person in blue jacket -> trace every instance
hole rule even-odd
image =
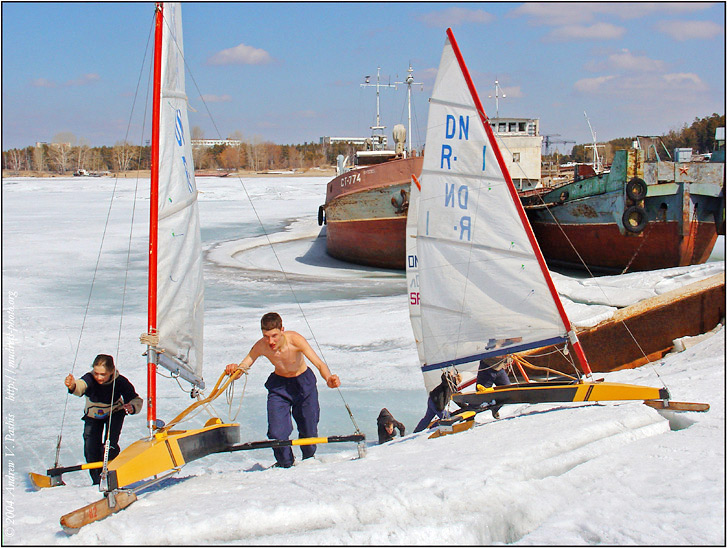
[[[414,434],[427,428],[435,416],[440,419],[444,417],[446,412],[446,407],[450,400],[453,393],[457,392],[457,387],[461,379],[459,373],[448,371],[444,371],[441,376],[441,381],[439,385],[432,389],[428,396],[427,403],[427,409],[424,416],[415,427]]]
[[[65,378],[65,384],[70,394],[86,397],[83,419],[84,423],[84,455],[87,463],[103,461],[104,452],[104,434],[110,440],[109,461],[116,457],[120,451],[119,440],[125,415],[139,413],[143,406],[143,400],[139,397],[130,381],[116,370],[112,356],[99,353],[94,360],[92,370],[76,380],[71,373]],[[93,484],[98,484],[100,480],[101,468],[89,469]]]

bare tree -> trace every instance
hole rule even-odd
[[[116,142],[113,148],[113,159],[119,171],[128,171],[132,160],[134,156],[134,147],[126,141]]]
[[[49,161],[60,174],[65,173],[70,167],[73,150],[73,146],[77,140],[71,132],[62,132],[55,136],[49,148]]]
[[[23,151],[16,149],[12,149],[4,153],[6,167],[13,172],[16,173],[23,169],[24,160],[24,156]]]
[[[88,169],[88,158],[90,154],[90,148],[89,144],[87,140],[83,138],[79,139],[79,144],[74,150],[76,162],[76,170],[84,169]]]
[[[33,152],[33,168],[37,171],[45,171],[46,167],[46,161],[45,146],[42,145],[34,147]]]

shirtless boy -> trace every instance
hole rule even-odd
[[[274,366],[274,371],[270,375],[264,386],[268,389],[267,408],[268,422],[268,438],[286,440],[293,430],[291,416],[295,420],[300,438],[317,437],[317,428],[320,412],[316,382],[316,377],[305,362],[304,357],[316,366],[329,388],[340,387],[340,379],[331,373],[327,365],[317,355],[305,338],[297,332],[284,330],[281,317],[276,313],[272,312],[264,315],[261,320],[262,338],[255,343],[242,362],[226,365],[225,373],[232,375],[236,370],[247,371],[260,356],[266,357]],[[287,447],[273,449],[278,466],[286,468],[292,466],[294,460],[292,449]],[[301,446],[303,459],[312,457],[316,449],[315,445]]]

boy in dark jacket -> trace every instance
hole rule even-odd
[[[441,383],[430,392],[427,402],[427,410],[424,416],[415,428],[414,432],[416,433],[426,429],[434,417],[442,418],[453,393],[457,392],[457,386],[460,381],[459,374],[447,371],[442,373],[441,379]]]
[[[83,436],[84,440],[84,455],[87,462],[101,462],[104,456],[104,431],[110,442],[109,461],[114,458],[121,452],[118,443],[125,415],[140,413],[143,402],[128,379],[116,371],[112,356],[100,354],[93,361],[93,370],[76,379],[70,373],[64,381],[69,392],[79,397],[85,395],[86,399],[83,420],[85,424]],[[93,484],[99,484],[101,469],[89,469]]]
[[[379,444],[382,444],[395,438],[394,428],[398,428],[400,437],[405,435],[405,426],[394,418],[386,408],[382,408],[377,419],[378,433]]]

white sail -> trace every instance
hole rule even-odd
[[[165,3],[163,7],[163,20],[160,130],[158,251],[157,276],[157,329],[160,339],[158,347],[164,351],[159,356],[160,365],[177,372],[184,378],[201,386],[204,295],[202,267],[201,240],[197,201],[197,196],[188,119],[180,3]]]
[[[565,338],[566,330],[524,225],[527,221],[516,206],[517,194],[498,163],[493,133],[486,130],[477,110],[474,87],[470,91],[464,65],[459,62],[448,37],[445,44],[430,104],[416,231],[422,339],[422,367],[428,391],[438,383],[442,368],[452,365],[475,371],[479,359],[552,343]]]

